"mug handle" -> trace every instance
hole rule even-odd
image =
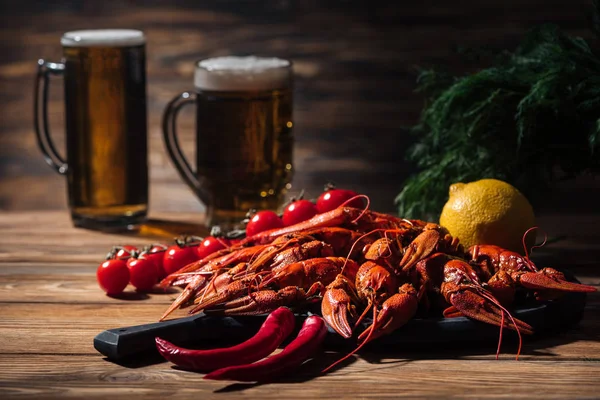
[[[48,62],[42,59],[38,59],[38,70],[35,83],[34,106],[34,126],[36,133],[38,145],[42,152],[46,163],[62,175],[66,174],[68,169],[68,165],[58,153],[51,138],[50,133],[48,119],[48,109],[47,104],[50,75],[63,75],[65,70],[65,63],[60,63]],[[42,94],[40,99],[40,85]],[[41,113],[40,110],[40,100],[41,102]]]
[[[209,217],[211,213],[213,202],[207,179],[203,177],[198,177],[197,173],[193,171],[188,161],[182,151],[179,144],[176,128],[176,122],[179,111],[186,105],[197,103],[197,93],[185,91],[176,96],[167,106],[163,115],[162,125],[164,142],[168,152],[168,154],[185,183],[191,188],[198,197],[207,207]]]

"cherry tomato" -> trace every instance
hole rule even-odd
[[[230,244],[228,240],[223,238],[216,238],[212,236],[207,236],[197,248],[197,253],[200,260],[211,254],[217,251],[228,247]]]
[[[289,204],[285,209],[283,213],[282,219],[285,226],[290,226],[309,219],[316,215],[318,212],[316,205],[308,200],[298,200]]]
[[[317,210],[321,213],[325,212],[330,211],[338,207],[349,199],[358,195],[357,193],[351,190],[339,189],[331,189],[322,193],[317,200],[316,204]],[[360,198],[351,201],[345,206],[360,208],[364,207],[364,201]]]
[[[140,258],[144,258],[153,261],[156,266],[158,271],[158,275],[157,280],[162,280],[167,275],[163,267],[164,253],[166,252],[167,246],[161,245],[154,245],[148,252],[140,256]]]
[[[129,268],[129,282],[137,289],[141,291],[147,291],[151,289],[157,281],[159,272],[157,266],[152,260],[145,258],[130,258],[127,263],[127,267]]]
[[[258,212],[254,215],[248,223],[246,227],[246,232],[247,238],[261,232],[272,229],[281,228],[284,226],[283,222],[275,212],[267,210]]]
[[[116,259],[123,260],[127,260],[139,251],[136,246],[129,245],[125,245],[123,246],[119,246],[121,247],[116,254],[114,258]]]
[[[113,259],[114,260],[108,260],[102,263],[97,270],[97,280],[101,288],[109,295],[115,295],[121,293],[126,287],[129,282],[130,274],[129,270],[125,261]]]
[[[163,262],[163,266],[164,272],[168,275],[175,272],[189,264],[199,259],[196,248],[198,246],[189,246],[181,247],[178,245],[170,246],[164,254]]]

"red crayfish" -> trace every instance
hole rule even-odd
[[[248,237],[237,244],[212,254],[166,277],[161,283],[163,287],[184,285],[184,290],[160,319],[165,318],[177,308],[191,307],[191,313],[204,312],[208,314],[239,315],[265,314],[284,306],[300,309],[307,304],[320,303],[323,319],[344,338],[351,338],[367,315],[372,315],[372,324],[357,335],[360,346],[401,327],[417,314],[429,315],[438,311],[446,317],[462,316],[522,333],[531,334],[534,328],[509,314],[516,290],[532,292],[538,300],[554,298],[565,292],[593,292],[594,287],[567,281],[561,273],[551,268],[538,269],[528,258],[492,245],[477,245],[466,250],[440,225],[418,220],[409,220],[358,208],[342,206],[295,225],[263,232]],[[239,372],[211,373],[207,377],[238,378],[242,376],[258,379],[245,367],[228,366]],[[267,371],[278,361],[273,355],[254,368],[258,371]],[[293,348],[284,350],[281,357],[294,352]],[[265,352],[270,353],[271,347],[265,346]],[[271,344],[276,346],[281,342],[274,340]],[[252,362],[242,357],[243,363]]]

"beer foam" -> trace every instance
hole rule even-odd
[[[61,45],[68,47],[83,47],[94,46],[99,47],[103,46],[120,47],[140,45],[145,44],[145,37],[143,32],[138,30],[122,29],[100,29],[98,30],[83,30],[67,32],[61,37]]]
[[[291,86],[292,71],[290,61],[277,58],[268,58],[252,56],[244,57],[227,56],[208,59],[198,62],[196,67],[194,81],[196,88],[203,90],[236,91],[259,90],[267,90],[285,88]]]

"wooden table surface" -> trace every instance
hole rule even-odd
[[[600,293],[590,293],[582,322],[567,332],[546,338],[525,342],[520,360],[515,362],[515,345],[505,344],[499,361],[495,360],[495,342],[484,348],[435,351],[374,353],[364,352],[343,367],[321,377],[318,367],[340,356],[330,353],[281,382],[262,385],[204,381],[202,375],[176,369],[166,362],[147,365],[119,365],[108,361],[93,348],[93,336],[106,329],[155,322],[174,297],[173,293],[138,296],[128,288],[128,295],[120,299],[108,297],[98,288],[95,277],[96,267],[112,244],[144,244],[160,239],[167,240],[178,232],[204,232],[193,224],[201,222],[200,215],[180,214],[159,214],[141,236],[105,234],[73,228],[65,211],[0,213],[0,398],[48,398],[52,397],[107,398],[162,397],[172,395],[189,398],[314,398],[335,396],[343,398],[462,397],[598,398],[600,390]],[[598,216],[546,216],[539,221],[552,236],[560,232],[567,236],[544,249],[559,266],[569,266],[583,283],[600,286],[599,244],[597,230]]]

